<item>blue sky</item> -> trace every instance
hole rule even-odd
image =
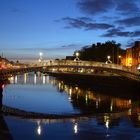
[[[0,52],[4,54],[7,58],[12,59],[37,60],[39,57],[39,51],[43,52],[43,59],[59,58],[63,58],[67,55],[72,55],[74,51],[86,45],[91,45],[92,43],[103,42],[110,40],[114,40],[118,43],[122,43],[122,48],[125,48],[129,46],[136,40],[140,40],[140,0],[76,0],[0,0]]]

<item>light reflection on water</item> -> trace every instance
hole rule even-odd
[[[10,85],[6,85],[3,92],[4,96],[3,101],[3,105],[6,105],[28,111],[41,112],[49,114],[74,114],[72,113],[92,114],[92,117],[86,117],[66,119],[30,119],[26,120],[18,118],[10,117],[4,117],[9,129],[11,134],[15,140],[24,139],[22,140],[29,139],[37,140],[35,139],[45,140],[46,138],[51,139],[109,139],[139,139],[140,137],[140,105],[138,100],[133,100],[133,99],[113,97],[95,92],[93,88],[83,89],[78,85],[66,84],[63,80],[59,80],[53,77],[46,76],[39,74],[26,74],[13,77],[10,79],[11,83]]]

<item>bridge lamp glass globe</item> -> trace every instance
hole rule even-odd
[[[78,51],[77,53],[76,51],[76,57],[80,56],[79,55]]]
[[[107,58],[108,60],[112,57],[108,55]]]
[[[39,60],[41,63],[43,54],[42,52],[39,52]]]
[[[39,56],[42,57],[43,53],[41,52],[39,52]]]
[[[76,54],[76,60],[79,60],[79,54],[80,56],[79,52],[76,52],[75,56]]]

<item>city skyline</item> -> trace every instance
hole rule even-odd
[[[124,1],[119,0],[115,1],[115,0],[61,0],[23,0],[12,0],[14,1],[6,0],[0,0],[0,15],[1,19],[0,26],[0,52],[4,54],[4,56],[10,59],[17,59],[34,60],[39,58],[39,52],[43,52],[44,59],[61,58],[65,57],[67,55],[72,55],[75,50],[79,49],[84,46],[99,42],[104,42],[110,40],[114,40],[118,43],[122,44],[121,48],[125,48],[129,46],[135,41],[140,39],[140,0],[129,0],[131,1],[123,0]]]

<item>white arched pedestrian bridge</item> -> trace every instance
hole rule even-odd
[[[47,74],[47,72],[54,73],[58,73],[56,74],[62,73],[71,74],[73,73],[81,75],[108,75],[108,73],[116,74],[121,76],[135,80],[140,81],[140,73],[137,71],[132,71],[130,67],[126,67],[121,65],[113,64],[110,63],[108,64],[102,62],[86,61],[81,61],[63,60],[54,60],[56,61],[51,61],[46,64],[46,66],[44,66],[44,70]]]
[[[30,65],[27,67],[14,68],[5,70],[0,70],[0,75],[1,79],[2,79],[10,75],[14,75],[24,73],[31,72],[35,72],[39,71],[45,73],[55,74],[53,73],[62,74],[66,74],[66,76],[71,76],[71,74],[81,75],[85,76],[83,75],[105,75],[105,76],[109,74],[110,73],[115,74],[131,79],[138,81],[140,81],[140,73],[137,71],[132,71],[130,68],[122,66],[123,65],[110,64],[106,64],[102,62],[86,61],[81,61],[63,60],[56,60],[52,61],[48,61],[47,63],[42,63],[35,65]]]

